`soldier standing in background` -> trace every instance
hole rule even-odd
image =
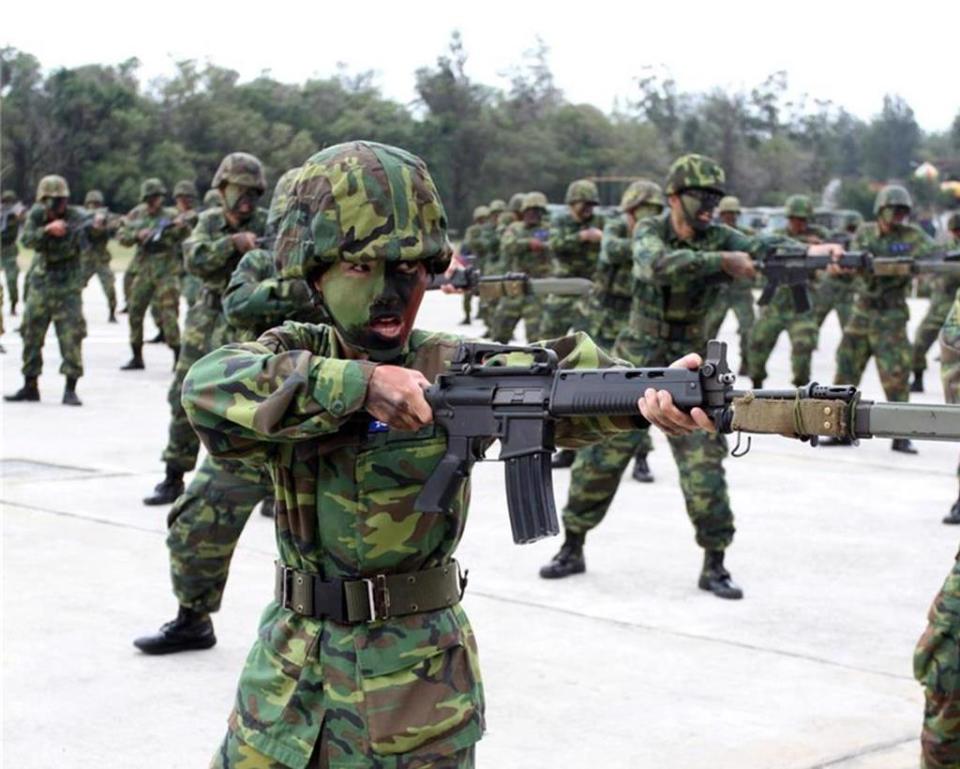
[[[43,365],[42,350],[47,330],[52,321],[55,328],[62,360],[60,372],[67,378],[62,403],[73,406],[82,405],[76,393],[76,383],[83,374],[81,347],[87,330],[82,311],[82,288],[81,241],[86,218],[82,210],[68,204],[70,190],[65,178],[50,174],[41,179],[37,187],[36,201],[27,214],[21,241],[24,246],[35,251],[34,265],[28,278],[30,282],[22,324],[24,386],[15,393],[4,397],[7,402],[39,401],[38,379]]]
[[[104,198],[101,190],[89,190],[85,197],[84,206],[95,218],[98,228],[89,230],[87,238],[87,248],[82,252],[83,282],[84,287],[88,284],[91,277],[96,274],[107,299],[109,311],[108,322],[117,323],[115,315],[117,306],[115,279],[111,266],[111,256],[108,249],[108,242],[120,226],[120,219],[114,216],[104,205]]]
[[[818,277],[816,290],[813,295],[813,311],[818,335],[824,321],[831,310],[835,309],[841,328],[845,327],[852,313],[856,282],[856,276],[852,274],[829,274]],[[863,218],[858,212],[851,212],[845,215],[842,231],[831,234],[830,241],[839,243],[847,247],[854,237],[857,230],[863,222]]]
[[[788,333],[791,345],[791,357],[793,384],[798,387],[810,383],[812,355],[817,343],[817,327],[812,308],[803,312],[797,311],[794,306],[793,296],[788,286],[779,286],[769,304],[761,308],[751,333],[748,361],[748,371],[755,388],[761,388],[767,376],[766,364],[780,334],[784,329]],[[830,239],[826,230],[810,222],[813,216],[813,205],[806,195],[793,195],[786,200],[784,212],[788,220],[787,227],[773,233],[778,236],[788,237],[806,244],[822,244]]]
[[[192,180],[181,180],[174,185],[174,200],[176,208],[188,226],[192,230],[198,220],[199,214],[197,207],[197,188]],[[181,266],[181,294],[184,298],[188,307],[196,301],[202,288],[202,282],[183,267],[183,251],[182,242],[178,246],[178,260]]]
[[[582,178],[569,184],[565,197],[568,210],[555,217],[550,223],[550,248],[552,255],[552,276],[561,278],[574,277],[594,279],[603,233],[604,219],[593,211],[599,203],[599,194],[595,183]],[[586,327],[585,306],[577,296],[548,296],[543,303],[544,310],[540,333],[543,338],[555,338],[565,335],[571,327],[578,330]]]
[[[924,392],[923,375],[926,368],[926,353],[936,339],[953,303],[955,295],[960,286],[960,276],[941,275],[932,277],[932,288],[928,310],[917,331],[912,350],[912,367],[914,378],[910,388],[910,392]],[[951,214],[947,221],[947,229],[950,234],[949,250],[960,246],[960,212]]]
[[[192,233],[183,246],[186,270],[202,279],[204,285],[200,297],[188,310],[183,337],[183,345],[168,395],[171,414],[168,442],[162,454],[165,465],[165,478],[143,502],[148,505],[172,504],[184,490],[183,476],[196,466],[199,442],[186,417],[180,398],[184,378],[191,365],[206,353],[222,344],[226,327],[222,312],[222,293],[242,256],[256,247],[257,239],[266,233],[267,212],[256,205],[267,187],[261,162],[249,153],[237,152],[225,156],[211,182],[223,197],[223,207],[208,209],[201,214]]]
[[[483,230],[492,214],[487,206],[476,206],[473,212],[471,225],[467,227],[462,240],[457,260],[466,267],[473,267],[481,272],[488,259],[488,244],[486,239],[483,235]],[[471,325],[471,308],[473,293],[468,290],[464,290],[462,299],[464,318],[459,325]]]
[[[18,250],[17,242],[23,209],[18,202],[16,194],[10,190],[3,190],[2,195],[2,206],[0,210],[2,217],[2,230],[0,230],[0,260],[5,277],[12,315],[16,316],[19,299],[18,282],[19,270],[17,260]]]

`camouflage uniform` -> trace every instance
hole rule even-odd
[[[552,258],[552,275],[556,277],[576,277],[594,279],[602,242],[584,241],[580,239],[580,233],[589,229],[604,230],[604,218],[597,213],[581,220],[574,215],[572,208],[551,219],[549,242]],[[555,338],[566,334],[571,328],[582,331],[588,324],[586,316],[587,304],[577,296],[547,296],[543,303],[543,319],[540,326],[540,337]],[[581,203],[596,205],[599,201],[596,185],[589,180],[576,180],[569,185],[565,199],[566,205],[571,206]]]
[[[482,272],[484,265],[487,260],[490,243],[483,233],[483,229],[486,227],[490,212],[486,206],[477,206],[473,212],[473,222],[465,231],[459,254],[460,260],[465,266],[474,268]],[[473,293],[465,290],[462,295],[462,302],[464,314],[463,325],[468,325],[471,321],[472,303]]]
[[[119,220],[103,206],[104,201],[102,193],[97,190],[91,190],[85,197],[85,206],[93,215],[102,217],[105,223],[103,229],[90,229],[87,239],[87,247],[81,255],[84,287],[88,284],[95,273],[107,298],[110,318],[113,323],[117,304],[115,277],[111,268],[111,256],[108,249],[108,242],[119,226]]]
[[[817,282],[817,289],[813,296],[813,311],[817,326],[818,332],[830,311],[835,310],[842,330],[846,326],[852,313],[856,284],[855,275],[832,275],[826,274],[821,276]],[[856,230],[863,222],[863,218],[859,213],[851,212],[846,215],[844,228],[831,236],[830,241],[848,246]]]
[[[189,180],[180,180],[174,186],[174,198],[186,198],[189,206],[185,211],[178,206],[179,215],[185,219],[191,230],[196,224],[200,212],[196,209],[197,191],[195,184]],[[202,282],[198,277],[187,272],[183,265],[183,252],[182,243],[178,243],[178,260],[181,269],[180,280],[180,286],[181,294],[189,307],[198,300],[202,287]]]
[[[917,331],[912,350],[912,370],[920,376],[926,368],[926,353],[937,337],[954,301],[955,294],[960,287],[960,277],[943,275],[935,277],[932,283],[932,291],[928,309]],[[960,230],[960,214],[954,214],[949,220],[948,230]],[[960,238],[951,235],[948,249],[960,248]],[[952,228],[950,224],[957,224]]]
[[[17,261],[18,251],[17,240],[20,223],[19,217],[15,212],[16,197],[11,191],[4,191],[2,205],[4,214],[6,218],[6,226],[0,234],[0,264],[5,275],[11,308],[11,312],[15,314],[16,306],[19,302],[18,281],[19,270]]]
[[[488,217],[485,221],[473,224],[465,230],[463,241],[464,251],[473,257],[473,264],[479,271],[481,275],[488,274],[494,274],[493,269],[498,259],[500,246],[496,225],[493,221],[494,217],[499,215],[488,210]],[[480,296],[478,302],[478,315],[489,327],[494,308]],[[469,299],[465,296],[464,303],[469,318]]]
[[[370,579],[447,568],[464,529],[470,485],[464,481],[444,516],[422,515],[413,502],[446,449],[446,435],[432,425],[415,432],[382,429],[363,409],[375,362],[345,358],[337,336],[329,326],[288,323],[251,343],[220,348],[194,365],[184,384],[184,405],[211,455],[270,467],[276,484],[276,522],[280,564],[331,580]],[[427,610],[392,603],[387,618],[346,624],[273,601],[262,615],[259,634],[241,676],[227,735],[212,766],[240,769],[323,766],[333,769],[472,768],[473,748],[484,730],[484,701],[473,632],[456,595],[449,595],[447,608]],[[329,148],[309,159],[297,184],[298,206],[285,217],[278,243],[279,259],[289,256],[289,277],[309,275],[316,264],[340,260],[428,260],[435,272],[449,256],[442,206],[423,162],[384,145],[356,143]],[[392,363],[420,371],[430,380],[444,369],[460,341],[452,335],[415,331]],[[604,366],[610,362],[583,336],[557,348],[564,365]],[[576,426],[592,437],[618,428],[612,421],[580,420]],[[344,198],[355,193],[370,205],[344,207]],[[574,424],[563,420],[557,428],[564,441]]]

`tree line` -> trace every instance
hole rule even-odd
[[[716,157],[727,170],[729,188],[747,205],[778,205],[792,192],[819,193],[832,178],[841,179],[837,203],[869,214],[876,183],[897,179],[909,184],[922,206],[955,206],[935,185],[914,179],[913,170],[923,161],[933,161],[949,178],[960,178],[960,112],[946,133],[923,132],[906,100],[889,94],[870,121],[855,117],[841,106],[815,98],[789,99],[786,74],[775,72],[752,88],[739,91],[684,92],[670,77],[650,67],[638,70],[636,92],[607,113],[591,105],[570,103],[553,80],[547,48],[539,39],[508,74],[508,86],[499,89],[477,82],[468,73],[468,56],[462,36],[456,31],[434,65],[415,72],[416,101],[407,105],[383,96],[372,72],[353,73],[345,69],[300,83],[281,83],[266,72],[246,83],[231,69],[192,60],[179,61],[171,75],[143,83],[135,60],[46,71],[32,54],[9,47],[0,49],[2,185],[30,201],[38,178],[50,172],[66,176],[77,200],[90,188],[102,189],[110,206],[123,211],[136,203],[141,179],[157,175],[169,185],[182,178],[194,179],[203,193],[224,153],[237,150],[252,152],[264,161],[270,183],[318,149],[347,139],[366,138],[402,146],[424,157],[433,172],[455,228],[466,226],[473,206],[520,191],[539,189],[559,203],[569,180],[581,177],[647,177],[660,181],[674,156],[691,150]]]

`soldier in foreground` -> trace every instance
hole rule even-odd
[[[0,230],[0,261],[5,276],[10,305],[11,314],[16,316],[19,299],[18,282],[19,270],[17,260],[18,251],[17,240],[23,211],[18,201],[15,193],[11,190],[3,190],[2,195],[2,230]]]
[[[107,322],[114,323],[118,322],[115,315],[117,306],[116,281],[110,265],[111,257],[108,248],[108,242],[118,229],[120,222],[104,205],[104,198],[101,191],[94,189],[87,193],[84,200],[84,206],[102,226],[90,230],[87,237],[87,248],[82,252],[83,275],[84,288],[95,273],[107,298],[109,313]]]
[[[258,238],[265,235],[267,211],[256,206],[267,186],[261,161],[246,153],[238,152],[226,155],[214,176],[212,185],[221,192],[224,204],[222,208],[211,208],[201,214],[191,235],[183,244],[186,270],[199,277],[204,285],[200,298],[188,310],[183,336],[183,345],[168,395],[171,414],[168,442],[161,456],[166,466],[165,478],[143,502],[148,505],[172,504],[184,490],[183,475],[196,467],[199,442],[187,419],[180,398],[183,380],[191,365],[205,354],[223,343],[226,323],[222,313],[222,293],[242,256],[256,247]]]
[[[37,187],[36,201],[27,214],[21,241],[24,246],[35,251],[34,265],[29,276],[30,286],[22,323],[24,386],[15,393],[3,397],[8,402],[39,401],[38,379],[42,370],[42,349],[49,324],[54,323],[62,360],[60,371],[66,378],[62,404],[74,406],[82,405],[76,391],[77,380],[83,375],[81,348],[87,327],[82,313],[81,229],[87,219],[80,209],[69,205],[70,190],[65,178],[50,174],[41,179]]]
[[[417,512],[412,504],[447,447],[445,435],[436,431],[421,388],[445,367],[460,341],[455,336],[412,329],[430,274],[443,272],[450,258],[445,213],[424,162],[395,147],[358,142],[327,148],[306,162],[279,232],[278,257],[288,276],[303,277],[321,295],[332,326],[288,323],[263,335],[256,343],[220,348],[193,366],[185,382],[183,403],[210,453],[270,465],[277,489],[278,594],[262,616],[260,633],[241,676],[227,735],[213,761],[213,767],[247,769],[315,766],[473,768],[474,746],[484,731],[484,703],[473,631],[459,603],[464,584],[453,554],[464,529],[470,485],[464,480],[447,515],[433,516]],[[565,363],[602,365],[610,362],[584,336],[556,345]],[[638,422],[596,419],[582,426],[595,433],[631,427]],[[686,429],[710,425],[703,413],[688,418],[674,410]],[[561,419],[557,429],[568,437],[572,424]]]

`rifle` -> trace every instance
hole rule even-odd
[[[920,274],[960,274],[960,250],[935,253],[921,259],[903,256],[878,257],[868,252],[845,252],[837,261],[828,256],[808,256],[805,250],[775,248],[759,259],[756,266],[765,275],[766,283],[757,304],[763,306],[769,303],[780,285],[788,286],[792,294],[794,308],[798,313],[810,310],[809,284],[814,275],[834,264],[843,269],[879,276],[908,276]]]
[[[699,406],[710,416],[719,432],[777,434],[817,443],[819,435],[854,440],[875,437],[960,441],[960,406],[865,401],[856,387],[812,384],[795,390],[734,390],[735,377],[727,363],[725,342],[709,341],[703,364],[695,371],[679,368],[613,368],[594,370],[559,370],[556,352],[540,346],[517,347],[481,342],[462,343],[449,368],[425,393],[437,424],[448,434],[447,450],[419,494],[415,508],[426,513],[446,512],[462,483],[493,440],[500,439],[500,460],[505,462],[507,501],[514,541],[522,545],[559,532],[552,487],[551,464],[556,420],[563,417],[639,416],[637,401],[649,387],[670,392],[676,405],[685,412]],[[532,356],[530,365],[485,365],[495,356],[518,351]]]
[[[590,293],[594,286],[593,281],[585,278],[533,278],[525,273],[508,273],[497,275],[481,275],[478,269],[473,266],[462,269],[458,269],[449,275],[434,275],[426,288],[432,290],[448,285],[459,290],[473,292],[485,300],[494,301],[504,296],[547,295],[567,295],[582,296]]]
[[[2,207],[2,213],[0,213],[0,232],[6,232],[11,217],[19,220],[19,218],[24,209],[21,203],[17,203],[12,205]]]

